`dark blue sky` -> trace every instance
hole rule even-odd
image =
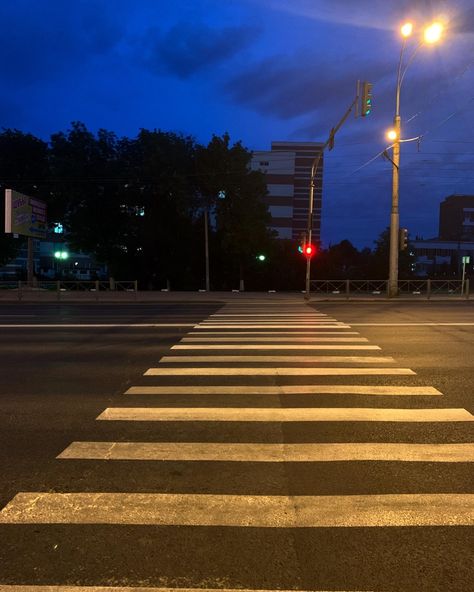
[[[400,49],[399,26],[408,15],[421,26],[435,17],[443,17],[447,27],[443,42],[436,46],[421,47],[406,76],[402,92],[403,138],[424,135],[421,143],[402,144],[400,204],[401,225],[426,238],[436,235],[439,202],[450,193],[474,193],[474,10],[471,0],[73,0],[17,0],[1,3],[0,126],[30,132],[47,140],[53,132],[67,129],[71,121],[80,120],[94,131],[102,127],[133,138],[141,127],[178,131],[207,143],[213,133],[220,134],[226,131],[250,149],[269,149],[272,140],[323,141],[354,98],[356,79],[373,81],[374,107],[371,118],[350,118],[336,139],[336,148],[327,155],[325,164],[322,232],[325,245],[347,238],[359,247],[369,245],[389,223],[391,191],[391,165],[379,157],[366,164],[386,147],[385,132],[393,119],[396,69]]]

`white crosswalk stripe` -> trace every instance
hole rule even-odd
[[[296,368],[290,367],[186,367],[176,368],[161,367],[157,368],[150,368],[145,373],[146,376],[340,376],[363,375],[381,376],[384,375],[412,375],[416,374],[410,369],[406,368],[379,368],[315,367],[311,368],[303,367]]]
[[[250,422],[396,422],[474,422],[474,416],[464,409],[453,408],[419,409],[379,408],[298,408],[243,408],[219,407],[215,408],[169,407],[114,407],[106,409],[98,416],[97,420],[120,421],[217,421]]]
[[[271,396],[288,395],[319,395],[323,394],[342,395],[387,396],[442,396],[441,392],[433,387],[401,386],[355,385],[305,385],[280,384],[271,386],[246,385],[232,386],[225,385],[193,386],[133,386],[126,390],[124,394],[129,395],[202,395],[214,394],[233,395],[267,395]]]
[[[73,442],[56,458],[67,459],[131,460],[170,461],[208,461],[231,462],[329,462],[352,461],[453,462],[474,462],[474,448],[470,443],[450,444],[363,443],[278,444],[238,443],[227,444],[223,443],[192,443],[102,442]]]
[[[249,323],[247,324],[200,324],[193,327],[195,329],[204,329],[206,330],[210,328],[229,329],[234,329],[238,327],[242,329],[260,329],[264,328],[271,329],[280,329],[284,328],[293,329],[312,329],[323,328],[327,329],[331,328],[336,329],[343,329],[350,328],[350,326],[345,324],[334,324],[324,323],[318,324],[312,323],[306,324],[281,324],[283,323],[275,324],[270,324],[266,325],[261,323]]]
[[[328,355],[320,356],[314,355],[310,356],[300,355],[290,355],[292,356],[276,355],[269,356],[263,355],[250,356],[244,355],[222,355],[218,357],[211,355],[179,355],[175,356],[163,356],[159,363],[214,363],[245,362],[268,363],[288,362],[289,363],[354,363],[383,364],[395,362],[392,357],[354,356],[332,356]]]
[[[238,337],[234,336],[226,337],[218,336],[220,337],[212,336],[188,337],[181,338],[180,342],[185,343],[195,343],[224,342],[236,343],[237,342],[257,342],[261,343],[272,342],[308,343],[324,340],[319,336],[323,335],[334,336],[334,333],[318,333],[319,337],[269,337],[265,336],[257,337]],[[373,349],[380,349],[380,346],[369,346]]]
[[[456,525],[465,526],[474,524],[473,504],[474,494],[408,494],[325,496],[260,496],[201,494],[87,493],[51,493],[33,492],[18,494],[0,514],[0,523],[27,524],[123,524],[189,526],[220,526],[277,528],[340,527],[391,527]]]
[[[283,331],[271,331],[271,333],[267,331],[209,331],[205,330],[195,331],[190,331],[184,339],[196,339],[207,338],[210,336],[243,336],[247,337],[254,336],[260,336],[267,337],[271,334],[271,339],[274,337],[285,337],[286,339],[293,340],[294,336],[306,336],[307,338],[311,338],[315,336],[328,335],[334,336],[340,334],[333,329],[339,329],[339,327],[331,327],[331,330],[325,331],[321,331],[318,329],[303,331],[295,331],[291,330]],[[356,331],[348,331],[344,330],[343,335],[360,335],[360,333]]]
[[[330,338],[317,340],[320,344],[309,343],[307,344],[286,344],[281,343],[277,345],[269,343],[226,344],[222,343],[196,344],[178,344],[171,347],[172,350],[261,350],[309,350],[330,349],[333,344],[339,343],[362,343],[368,341],[364,338]],[[326,344],[323,347],[322,343]]]

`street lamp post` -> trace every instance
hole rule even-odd
[[[404,37],[401,50],[397,74],[396,97],[396,106],[394,120],[392,155],[392,195],[391,206],[390,229],[389,282],[389,296],[393,297],[398,295],[398,263],[399,241],[399,180],[400,146],[401,121],[400,112],[400,95],[402,76],[402,66],[407,36],[411,34],[411,28],[408,23],[402,27],[402,33]]]
[[[418,45],[405,66],[403,68],[403,61],[407,39],[412,35],[413,29],[412,23],[405,23],[401,28],[401,32],[403,39],[400,55],[397,73],[396,94],[396,102],[394,120],[394,127],[389,136],[393,141],[392,148],[392,192],[390,226],[389,276],[389,297],[394,297],[398,296],[398,269],[399,247],[399,178],[400,156],[401,128],[400,103],[401,86],[405,75],[408,68],[414,59],[423,42]],[[441,23],[434,23],[425,29],[424,34],[424,43],[431,44],[436,42],[440,39],[443,29]]]

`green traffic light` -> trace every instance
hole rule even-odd
[[[260,261],[265,261],[266,257],[265,255],[261,254],[257,256],[257,259]]]

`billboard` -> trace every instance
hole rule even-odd
[[[46,203],[36,198],[27,196],[10,189],[5,189],[5,232],[36,238],[45,238],[47,230]]]

